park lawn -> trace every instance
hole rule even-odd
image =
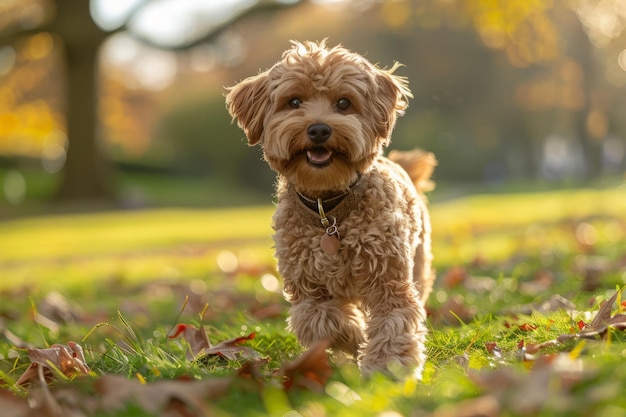
[[[27,392],[13,384],[30,365],[24,346],[43,348],[72,340],[83,346],[92,377],[66,381],[58,374],[50,392],[59,401],[60,390],[93,415],[156,415],[141,396],[167,396],[157,381],[201,381],[221,386],[182,401],[188,408],[204,407],[198,415],[249,416],[266,415],[341,416],[450,415],[621,415],[626,413],[626,401],[620,393],[626,381],[626,345],[623,333],[621,294],[601,322],[593,320],[601,305],[626,283],[626,189],[622,187],[586,189],[525,194],[472,196],[431,205],[438,282],[429,303],[428,360],[422,381],[382,376],[362,380],[355,365],[334,357],[331,377],[319,356],[307,357],[293,336],[284,331],[286,311],[272,257],[270,224],[273,207],[207,210],[170,209],[29,217],[0,223],[0,394],[9,393],[19,401]],[[236,337],[250,350],[231,360],[207,355],[197,361],[186,358],[186,339],[168,337],[180,322],[205,328],[212,345]],[[108,378],[123,377],[136,397],[98,391]],[[115,403],[95,406],[90,399],[99,395]],[[294,386],[283,383],[289,375],[296,375]]]

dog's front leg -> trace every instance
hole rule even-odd
[[[309,299],[300,299],[296,302],[292,301],[293,305],[290,309],[290,316],[288,320],[288,329],[294,332],[303,346],[310,346],[317,341],[325,340],[331,343],[331,347],[341,350],[356,358],[360,346],[363,342],[363,320],[362,313],[353,304],[333,298],[323,301],[307,298]]]
[[[425,324],[425,308],[414,293],[414,288],[408,283],[393,281],[386,281],[381,283],[376,291],[372,291],[364,300],[364,307],[369,317],[366,330],[367,340],[359,358],[359,364],[363,374],[369,375],[377,371],[386,373],[390,371],[394,364],[400,365],[407,370],[420,376],[425,360],[425,338],[427,331]],[[385,293],[385,297],[380,296]]]

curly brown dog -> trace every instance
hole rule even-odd
[[[402,115],[411,94],[405,78],[393,74],[398,64],[387,70],[378,68],[361,56],[340,46],[329,48],[322,42],[295,43],[273,67],[230,88],[226,98],[227,107],[247,136],[250,145],[261,144],[268,165],[278,173],[277,194],[278,203],[273,223],[278,268],[284,280],[284,292],[291,305],[288,325],[305,347],[323,339],[356,358],[363,373],[386,372],[394,362],[419,375],[425,362],[424,345],[426,333],[424,303],[431,290],[433,281],[429,215],[423,195],[436,162],[433,154],[417,150],[408,153],[392,152],[389,159],[382,156],[398,115]]]

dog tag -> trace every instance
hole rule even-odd
[[[326,233],[321,237],[320,242],[321,249],[327,254],[331,255],[335,254],[339,251],[340,243],[339,239],[336,234],[330,235]]]
[[[322,224],[329,227],[326,228],[326,233],[321,237],[320,242],[320,246],[324,252],[330,255],[335,254],[339,251],[340,243],[340,236],[338,230],[336,226],[336,218],[329,216],[328,217],[333,220],[331,225],[326,217],[322,218]]]

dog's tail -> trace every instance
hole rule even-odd
[[[415,149],[410,151],[391,151],[388,156],[390,160],[400,165],[409,175],[415,186],[418,191],[423,192],[432,191],[435,187],[435,183],[430,179],[437,162],[436,158],[434,154],[420,149]]]

